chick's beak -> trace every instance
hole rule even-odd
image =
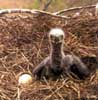
[[[58,37],[54,36],[50,36],[50,41],[53,43],[57,43],[55,44],[60,43],[62,43],[64,39],[64,37],[62,36]]]

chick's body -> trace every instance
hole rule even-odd
[[[46,58],[33,70],[33,74],[39,78],[39,79],[44,76],[47,77],[56,77],[54,76],[59,77],[63,72],[68,75],[70,75],[68,74],[72,75],[72,72],[76,77],[77,75],[78,79],[83,80],[89,76],[90,72],[86,65],[82,62],[80,58],[74,55],[69,54],[65,55],[63,50],[64,42],[65,35],[63,31],[63,30],[56,28],[54,29],[53,29],[49,32],[49,36],[50,50],[50,55]],[[76,78],[75,76],[74,78]]]

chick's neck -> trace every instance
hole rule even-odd
[[[63,43],[56,43],[58,44],[55,43],[53,44],[51,44],[51,48],[50,55],[53,62],[57,61],[61,61],[62,58],[64,53],[63,50]]]

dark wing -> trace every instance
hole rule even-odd
[[[83,79],[87,78],[90,74],[90,72],[86,65],[82,62],[80,58],[74,55],[67,55],[64,57],[63,64],[66,70],[67,75],[77,79],[85,80]]]
[[[69,68],[67,67],[69,66],[73,63],[73,59],[72,55],[69,54],[63,57],[63,64],[62,64],[65,68]]]
[[[84,56],[86,57],[81,57],[81,59],[83,62],[84,63],[85,63],[88,68],[93,75],[95,73],[97,68],[98,68],[98,63],[97,59],[98,61],[97,57],[93,56],[92,57],[90,56]]]
[[[73,61],[70,67],[70,71],[74,74],[73,75],[77,76],[78,79],[83,80],[87,78],[88,76],[89,78],[90,72],[90,71],[86,65],[82,62],[80,58],[74,55],[71,57],[73,57]]]
[[[46,58],[36,67],[35,68],[33,71],[34,76],[38,77],[36,78],[39,79],[40,79],[44,70],[46,69],[44,68],[48,66],[47,65],[49,62],[49,57]]]
[[[72,55],[68,54],[64,56],[63,59],[62,65],[64,69],[64,73],[68,75],[69,75],[70,69],[70,67],[73,63],[73,59]]]

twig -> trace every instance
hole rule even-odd
[[[52,0],[48,0],[46,4],[44,6],[43,11],[46,11],[51,3],[52,3]]]
[[[39,48],[37,52],[37,57],[38,59],[40,54],[42,43],[43,45],[43,41],[45,36],[43,36],[39,45]]]
[[[54,94],[57,93],[60,89],[64,87],[66,80],[64,80],[63,84],[58,88],[55,91],[52,92],[52,94],[48,96],[45,100],[46,100],[52,97]],[[61,95],[58,96],[61,97]],[[64,100],[64,99],[61,99]],[[62,97],[63,98],[63,97]]]
[[[21,53],[25,60],[32,66],[34,66],[34,64],[30,62],[26,56],[25,57],[24,53]]]
[[[54,13],[55,15],[59,15],[63,13],[65,13],[76,10],[86,9],[95,8],[95,5],[89,5],[91,6],[79,7],[75,7],[67,9],[62,10]]]
[[[50,86],[45,77],[44,78],[43,76],[44,80],[49,88],[49,89],[52,93],[53,94],[54,94],[54,90],[53,92]],[[49,99],[51,96],[50,96],[47,98],[46,96],[45,100]],[[57,98],[55,95],[54,96]]]

